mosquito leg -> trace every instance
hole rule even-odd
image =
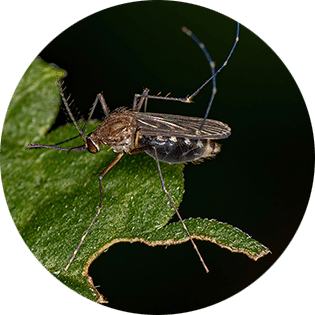
[[[155,153],[155,159],[157,164],[159,175],[163,190],[167,196],[170,202],[183,226],[195,250],[196,251],[203,266],[208,274],[209,270],[206,265],[198,249],[189,232],[179,212],[174,203],[167,190],[166,189],[163,178],[159,162],[157,157],[157,153],[155,148],[153,146]],[[147,149],[152,148],[151,146],[147,146],[145,147],[137,148],[133,150],[130,151],[129,154],[135,154],[146,150]]]
[[[142,147],[131,150],[129,153],[129,154],[133,155],[131,154],[136,154],[142,152],[151,148],[151,146],[144,146],[146,147]]]
[[[204,53],[209,63],[211,69],[211,73],[213,77],[212,84],[213,85],[212,89],[212,93],[209,104],[207,108],[206,113],[204,117],[204,119],[201,125],[200,126],[199,130],[200,132],[207,118],[212,104],[216,93],[217,92],[216,83],[215,68],[215,64],[211,58],[205,46],[190,30],[185,27],[182,27],[182,31],[185,33],[195,41],[202,50]]]
[[[89,122],[94,112],[94,111],[99,99],[99,97],[97,96],[92,106],[92,108],[90,112],[89,116],[82,130],[83,132],[84,133]]]
[[[213,75],[200,86],[194,93],[187,97],[187,99],[191,99],[190,100],[195,96],[218,74],[227,64],[239,40],[239,23],[237,23],[236,38],[231,50],[227,58],[220,68],[218,69],[214,75]]]
[[[145,98],[144,105],[144,112],[148,111],[147,110],[147,108],[148,98]]]
[[[177,101],[185,103],[191,103],[192,101],[191,99],[187,97],[185,98],[180,98],[164,96],[155,95],[139,94],[135,94],[135,98],[139,98],[139,97],[143,98],[165,100],[173,101]]]
[[[78,245],[75,250],[66,267],[65,266],[65,271],[67,271],[74,259],[79,249],[88,233],[94,222],[98,216],[102,208],[103,190],[102,184],[102,180],[104,176],[113,166],[117,164],[123,155],[123,153],[119,153],[116,157],[102,172],[99,176],[100,194],[100,202],[98,208],[98,209],[88,228],[87,229],[84,233]]]
[[[174,203],[165,186],[161,170],[159,162],[157,156],[157,152],[155,147],[153,147],[155,154],[155,158],[157,165],[160,179],[163,191],[164,191],[176,213],[184,228],[194,248],[197,253],[202,264],[207,273],[209,272],[209,270],[206,265],[198,249],[189,232],[177,208]]]
[[[107,105],[104,97],[102,93],[99,93],[97,96],[97,97],[99,100],[102,106],[105,116],[106,117],[110,116],[109,115],[109,109]]]
[[[209,82],[215,78],[218,74],[227,64],[232,55],[237,43],[238,43],[239,39],[240,29],[240,25],[237,21],[236,28],[236,35],[234,43],[232,48],[229,54],[224,62],[217,72],[214,74],[192,94],[186,98],[189,99],[191,99],[190,100],[198,94]],[[201,125],[199,129],[199,131],[201,130],[208,116],[211,104],[211,99],[210,102],[206,112],[205,116]],[[211,62],[210,65],[211,67]]]
[[[195,97],[211,80],[215,80],[214,79],[219,72],[226,66],[234,50],[238,41],[239,41],[239,23],[237,23],[237,28],[235,41],[231,50],[227,58],[221,67],[214,73],[211,74],[213,75],[192,94],[184,98],[178,98],[174,97],[146,95],[142,94],[136,94],[134,98],[143,97],[155,99],[179,101],[185,103],[191,103],[194,96]],[[184,28],[183,31],[194,39],[199,45],[204,52],[209,62],[212,69],[213,71],[214,69],[214,65],[211,59],[204,46],[188,29]],[[206,118],[209,110],[207,110],[207,115],[206,113],[205,120]],[[215,87],[214,85],[213,91],[215,91]],[[214,94],[212,98],[213,100],[214,96]],[[201,129],[203,125],[204,124],[202,124]],[[135,105],[135,100],[134,103]]]
[[[133,111],[137,111],[138,112],[140,111],[142,106],[145,99],[145,96],[147,96],[149,92],[149,90],[150,89],[146,88],[144,89],[142,94],[135,94],[133,104]],[[138,99],[140,96],[140,100],[138,102]]]
[[[134,143],[134,147],[136,148],[140,147],[137,145],[139,145],[138,143],[139,137],[139,130],[137,129],[135,133],[135,135],[134,140],[135,138]]]
[[[103,191],[102,183],[102,180],[104,176],[111,168],[117,164],[122,157],[124,153],[119,153],[116,157],[102,172],[99,176],[100,194],[100,200],[99,209],[103,208],[102,207]]]
[[[79,135],[76,136],[71,138],[58,143],[54,144],[54,146],[57,146],[64,143],[68,142],[77,138],[81,136]]]

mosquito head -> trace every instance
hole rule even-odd
[[[85,148],[91,153],[97,153],[100,149],[100,142],[95,136],[93,132],[86,137]]]

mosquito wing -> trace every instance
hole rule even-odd
[[[137,124],[140,128],[140,133],[144,135],[149,135],[153,136],[158,135],[162,135],[180,137],[187,137],[193,139],[201,139],[205,138],[210,139],[226,139],[231,133],[231,129],[227,124],[211,119],[206,119],[205,123],[201,131],[199,131],[203,118],[192,117],[176,115],[155,113],[131,112],[137,120]]]

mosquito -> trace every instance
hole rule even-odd
[[[165,186],[159,162],[176,163],[183,163],[203,160],[205,158],[213,157],[220,152],[220,144],[214,141],[227,138],[231,133],[230,127],[225,123],[207,118],[211,106],[216,92],[216,76],[227,64],[239,40],[239,24],[237,23],[236,39],[226,60],[216,72],[215,66],[203,43],[189,30],[185,26],[181,29],[196,42],[203,51],[211,67],[212,76],[201,85],[194,93],[183,98],[155,95],[149,95],[149,89],[145,88],[142,94],[135,94],[132,109],[121,107],[111,112],[102,93],[98,94],[94,102],[88,118],[82,130],[78,125],[71,111],[61,82],[57,79],[61,97],[67,111],[79,134],[75,137],[53,145],[29,144],[29,149],[45,148],[66,151],[88,151],[92,153],[100,152],[100,145],[110,146],[117,155],[113,161],[99,174],[100,200],[97,211],[73,253],[65,269],[67,271],[74,259],[80,247],[103,207],[103,191],[102,180],[106,173],[116,165],[125,153],[132,154],[144,152],[154,158],[156,162],[162,189],[169,200],[171,206],[175,211],[206,272],[209,271],[186,225]],[[177,101],[185,103],[191,103],[193,98],[212,80],[213,83],[212,95],[205,116],[201,118],[146,112],[146,108],[148,99],[155,99]],[[105,118],[94,131],[85,136],[85,130],[99,101],[104,111]],[[83,145],[70,148],[66,148],[58,146],[79,137],[83,138]],[[144,113],[140,111],[144,104]]]

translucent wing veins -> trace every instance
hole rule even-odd
[[[136,118],[138,127],[140,128],[139,133],[145,135],[161,135],[183,137],[194,139],[201,139],[205,138],[210,139],[226,139],[231,133],[231,129],[227,124],[211,119],[207,119],[201,131],[198,131],[203,120],[202,118],[190,117],[177,115],[153,113],[129,112]]]

